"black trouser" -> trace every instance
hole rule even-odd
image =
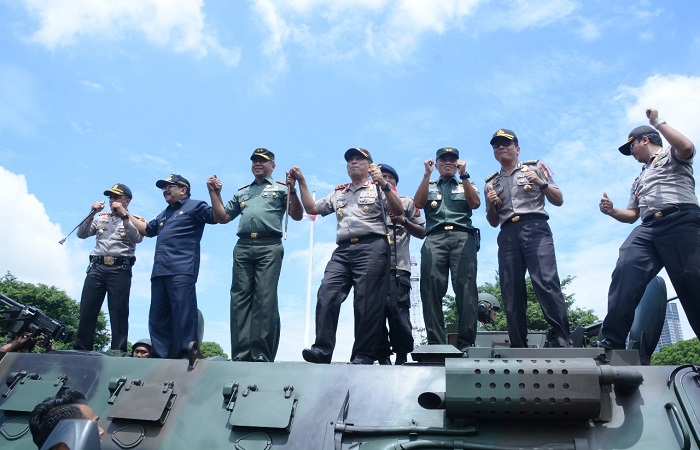
[[[129,305],[130,288],[132,275],[131,266],[112,266],[95,263],[91,263],[84,284],[81,297],[79,322],[73,349],[94,351],[94,342],[98,316],[106,295],[108,300],[108,307],[112,338],[111,349],[127,352]]]
[[[351,360],[362,363],[371,364],[377,357],[384,314],[384,306],[387,294],[387,279],[389,271],[389,247],[385,236],[362,236],[356,244],[342,243],[335,249],[327,266],[317,295],[316,316],[316,338],[312,348],[326,362],[330,362],[334,351],[340,308],[352,287],[354,290],[354,321],[355,341],[352,349]]]
[[[390,272],[387,300],[385,307],[386,322],[383,327],[381,345],[379,353],[379,357],[388,357],[392,352],[398,354],[406,354],[412,352],[414,348],[414,343],[412,333],[412,325],[410,319],[410,292],[411,288],[410,279],[410,272],[403,270],[398,270],[392,269]]]
[[[700,336],[700,212],[693,210],[680,212],[637,226],[622,245],[619,252],[619,258],[612,276],[608,298],[608,312],[602,327],[601,334],[607,339],[619,345],[624,345],[633,322],[635,312],[648,283],[664,266],[673,285],[695,334]]]
[[[511,347],[527,347],[527,295],[525,277],[526,270],[529,272],[533,287],[545,318],[554,330],[555,345],[569,347],[569,324],[566,305],[561,291],[556,262],[552,233],[546,219],[533,219],[514,222],[506,222],[502,227],[497,239],[498,243],[499,276]]]

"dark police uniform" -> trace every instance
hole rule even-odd
[[[286,210],[287,194],[287,185],[283,182],[277,182],[269,177],[259,183],[255,181],[251,184],[240,189],[225,206],[225,211],[232,219],[241,216],[237,234],[239,238],[233,252],[233,279],[231,289],[231,345],[232,359],[250,361],[262,355],[269,361],[274,361],[279,342],[279,315],[277,290],[284,252],[281,238],[283,233],[282,222]]]
[[[309,362],[330,363],[336,342],[336,334],[341,304],[346,299],[350,289],[354,287],[354,343],[351,356],[352,363],[372,364],[376,359],[384,318],[384,306],[387,295],[387,285],[389,269],[389,247],[384,230],[384,221],[390,219],[382,214],[381,201],[386,203],[384,195],[378,196],[376,186],[368,179],[363,185],[355,189],[351,183],[337,186],[334,192],[316,202],[316,207],[321,217],[335,212],[337,220],[336,248],[327,266],[317,295],[316,316],[316,338],[312,348],[303,352],[304,358]]]
[[[429,344],[447,344],[442,300],[447,291],[448,273],[451,273],[458,317],[458,331],[457,344],[461,351],[474,344],[476,333],[477,311],[477,292],[476,283],[477,261],[477,242],[478,230],[471,225],[472,210],[466,202],[463,184],[454,177],[447,180],[442,178],[429,181],[427,200],[424,210],[426,223],[426,236],[421,251],[421,269],[420,290],[427,336]]]
[[[497,240],[498,244],[499,274],[502,297],[506,314],[511,347],[527,347],[527,295],[525,279],[526,269],[530,275],[536,295],[547,321],[554,330],[554,346],[569,347],[569,324],[566,305],[561,290],[557,267],[552,233],[547,221],[549,217],[544,208],[545,198],[543,190],[528,181],[525,175],[525,171],[532,170],[548,185],[545,189],[557,187],[552,178],[551,172],[545,164],[537,160],[519,162],[511,173],[507,173],[503,170],[486,178],[486,190],[492,189],[497,193],[502,203],[496,206],[501,229]]]
[[[642,224],[635,228],[620,248],[618,260],[613,274],[608,296],[608,312],[602,327],[601,334],[618,348],[623,348],[634,319],[634,312],[648,284],[664,266],[694,331],[700,337],[700,210],[696,196],[692,165],[695,151],[689,160],[681,160],[673,147],[659,149],[651,160],[643,166],[641,173],[632,186],[628,209],[639,209]]]
[[[158,358],[186,358],[189,342],[198,340],[198,323],[196,289],[200,260],[200,244],[205,224],[215,224],[212,208],[205,202],[186,197],[169,206],[146,225],[146,235],[150,237],[157,236],[151,282],[151,305],[149,315],[149,330],[152,342],[152,356]]]
[[[132,272],[132,267],[135,262],[135,246],[144,238],[129,221],[125,227],[123,219],[111,213],[101,213],[89,221],[82,222],[77,231],[77,236],[82,239],[96,235],[96,244],[89,257],[90,262],[81,295],[79,323],[73,348],[79,350],[94,350],[94,340],[99,312],[107,294],[112,338],[111,349],[127,352],[129,301]]]
[[[410,279],[411,275],[410,254],[410,236],[404,226],[389,221],[392,241],[390,248],[391,259],[387,301],[385,311],[389,329],[384,326],[382,342],[382,347],[379,352],[380,356],[389,356],[392,349],[395,354],[407,354],[414,350],[414,345],[410,315],[410,294],[411,286]],[[400,196],[402,203],[406,220],[421,226],[425,226],[425,219],[421,214],[410,197]]]

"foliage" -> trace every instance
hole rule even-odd
[[[70,297],[62,290],[42,284],[34,284],[20,281],[8,271],[0,280],[0,292],[6,296],[22,304],[38,308],[47,316],[69,327],[75,331],[77,328],[79,316],[79,303]],[[99,315],[95,340],[95,350],[100,351],[109,345],[110,339],[105,314],[101,311]],[[56,350],[72,349],[72,342],[66,343],[54,342],[53,345]],[[5,329],[0,329],[0,337],[4,341],[7,335]],[[34,349],[38,352],[39,345]]]
[[[561,281],[561,288],[567,308],[570,325],[572,330],[579,325],[591,325],[600,321],[591,309],[574,308],[574,294],[568,294],[564,292],[566,288],[575,278],[571,276],[568,276]],[[530,277],[528,275],[525,280],[527,289],[527,322],[528,330],[535,331],[546,331],[550,326],[545,319],[536,296]],[[446,295],[443,299],[443,310],[445,314],[445,323],[457,323],[457,315],[455,301],[453,295]],[[488,293],[494,295],[499,301],[503,307],[503,303],[498,276],[497,275],[493,283],[487,282],[477,287],[478,293]],[[497,316],[493,326],[496,331],[507,331],[507,320],[504,309]]]
[[[204,357],[221,356],[225,358],[228,358],[227,354],[223,350],[223,349],[218,343],[210,341],[203,341],[200,347],[200,351]]]
[[[672,365],[695,364],[700,364],[700,341],[696,336],[695,338],[678,342],[674,344],[663,347],[657,352],[652,355],[651,364],[654,365]]]

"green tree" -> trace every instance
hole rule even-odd
[[[568,294],[564,291],[575,278],[571,276],[568,276],[561,281],[562,291],[567,308],[570,325],[572,329],[579,325],[591,325],[600,321],[600,320],[591,309],[574,308],[574,294]],[[526,276],[527,298],[527,322],[528,330],[535,331],[544,331],[548,329],[549,325],[545,319],[534,290],[530,277]],[[457,315],[454,296],[448,295],[443,300],[443,307],[446,323],[457,323]],[[488,293],[493,295],[503,304],[498,276],[496,275],[495,281],[492,283],[487,282],[477,287],[478,293]],[[496,319],[494,324],[497,331],[507,331],[507,319],[504,311],[502,309]]]
[[[221,356],[225,358],[228,358],[227,354],[223,350],[223,349],[218,343],[210,341],[203,341],[200,347],[200,351],[204,357]]]
[[[651,364],[654,365],[672,365],[695,364],[700,364],[700,342],[697,337],[692,339],[681,341],[674,344],[663,347],[657,352],[652,355]]]
[[[77,329],[79,314],[79,303],[70,297],[62,290],[42,284],[37,285],[20,281],[8,271],[0,280],[0,293],[18,302],[28,306],[33,306],[39,309],[47,316],[75,330]],[[95,340],[95,350],[100,351],[107,347],[110,341],[110,336],[107,330],[107,322],[102,310],[99,315]],[[58,350],[72,348],[72,342],[66,343],[54,342],[53,347]],[[6,329],[0,329],[0,338],[5,339],[7,335]]]

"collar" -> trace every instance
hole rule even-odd
[[[441,185],[444,181],[444,183],[453,184],[459,184],[459,183],[456,178],[456,174],[455,176],[448,179],[446,179],[442,177],[439,178],[437,182],[437,185]]]
[[[262,184],[267,183],[273,185],[275,184],[275,182],[271,175],[270,176],[265,178],[259,182],[255,178],[251,184]]]

